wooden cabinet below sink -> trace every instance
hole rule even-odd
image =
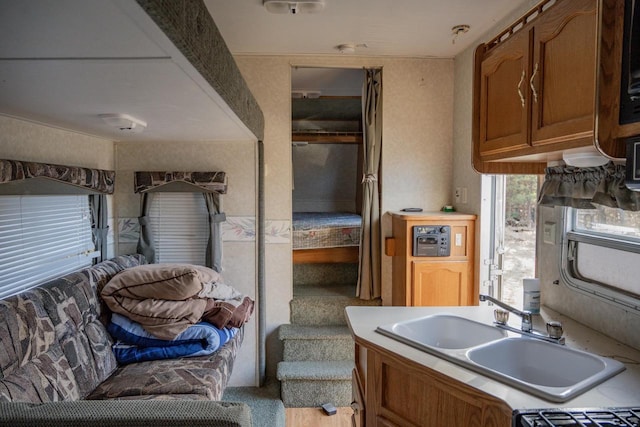
[[[360,403],[358,414],[364,415],[367,426],[412,426],[419,427],[464,426],[507,427],[511,425],[511,410],[505,403],[438,372],[412,362],[385,350],[356,344],[356,352],[366,356],[366,364],[356,359],[354,378],[364,372],[364,387],[359,389],[364,391],[364,403]]]

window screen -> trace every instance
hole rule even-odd
[[[91,265],[93,258],[99,254],[95,252],[92,236],[88,196],[0,196],[0,299],[35,286],[45,281]]]

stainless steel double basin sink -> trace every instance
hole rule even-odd
[[[547,400],[555,402],[564,402],[590,389],[624,370],[624,365],[618,361],[564,346],[514,334],[509,334],[503,329],[450,314],[436,314],[411,320],[380,326],[375,331],[397,340]]]

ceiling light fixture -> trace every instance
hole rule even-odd
[[[470,30],[470,26],[465,24],[460,24],[462,25],[457,25],[453,26],[451,30],[453,36],[452,40],[452,44],[455,44],[456,38],[461,34],[465,34]]]
[[[147,123],[141,120],[126,114],[102,114],[98,116],[103,120],[109,125],[116,128],[120,131],[126,133],[140,133],[147,127]]]
[[[349,43],[345,44],[341,44],[336,47],[340,52],[341,53],[354,53],[356,48],[355,44]]]
[[[335,46],[335,47],[339,52],[343,54],[348,53],[354,53],[356,50],[356,48],[368,48],[367,44],[363,43],[359,44],[349,43],[345,43]]]
[[[325,6],[325,0],[302,0],[298,1],[280,0],[263,0],[263,5],[268,12],[280,14],[316,13],[321,12]]]

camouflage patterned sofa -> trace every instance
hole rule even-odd
[[[118,367],[111,349],[112,341],[104,325],[105,310],[97,298],[100,289],[119,271],[145,262],[141,255],[127,255],[108,260],[81,271],[72,273],[0,302],[0,426],[84,426],[88,425],[115,426],[251,426],[250,409],[246,404],[220,401],[232,370],[234,358],[243,338],[242,330],[230,341],[210,356],[143,362]]]

